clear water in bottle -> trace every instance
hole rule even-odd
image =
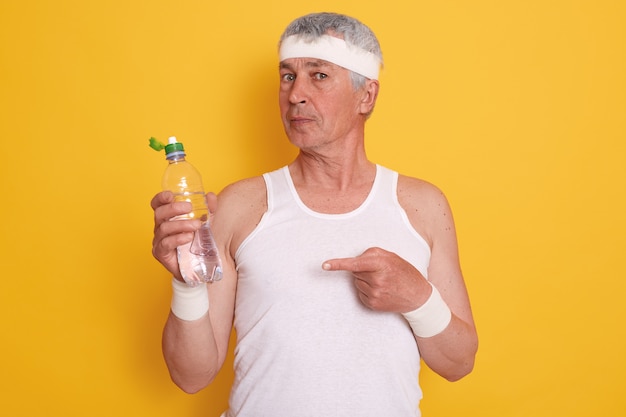
[[[222,280],[222,272],[221,263],[216,245],[211,231],[208,210],[206,207],[205,196],[203,192],[197,193],[181,194],[175,194],[176,201],[187,201],[192,203],[194,210],[188,215],[178,216],[175,220],[179,220],[192,218],[196,218],[202,221],[202,226],[194,234],[193,240],[187,244],[179,246],[177,250],[179,266],[182,276],[186,283],[193,286],[203,282],[212,282]]]

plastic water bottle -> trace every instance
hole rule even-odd
[[[150,146],[157,151],[165,149],[166,157],[168,164],[162,179],[162,188],[173,193],[176,201],[187,201],[192,203],[193,211],[186,215],[177,216],[171,220],[198,219],[202,220],[202,226],[194,234],[193,240],[189,243],[178,247],[177,251],[179,267],[182,277],[189,286],[196,286],[201,283],[218,281],[222,279],[222,267],[218,251],[210,227],[210,214],[207,206],[200,173],[185,159],[186,155],[183,144],[179,142],[173,136],[168,139],[168,144],[164,145],[154,138],[150,138]]]

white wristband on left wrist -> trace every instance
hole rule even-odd
[[[452,314],[449,308],[434,285],[429,282],[432,288],[432,293],[426,302],[421,306],[413,311],[402,314],[409,323],[412,330],[415,335],[422,338],[426,338],[434,336],[442,332],[447,327],[451,320]]]

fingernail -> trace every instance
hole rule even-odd
[[[323,262],[322,268],[325,270],[330,270],[331,268],[331,267],[330,263],[326,262],[324,264]]]

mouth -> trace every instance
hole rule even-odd
[[[311,122],[314,120],[312,119],[307,117],[301,116],[290,116],[288,119],[291,125],[298,125],[306,123]]]

